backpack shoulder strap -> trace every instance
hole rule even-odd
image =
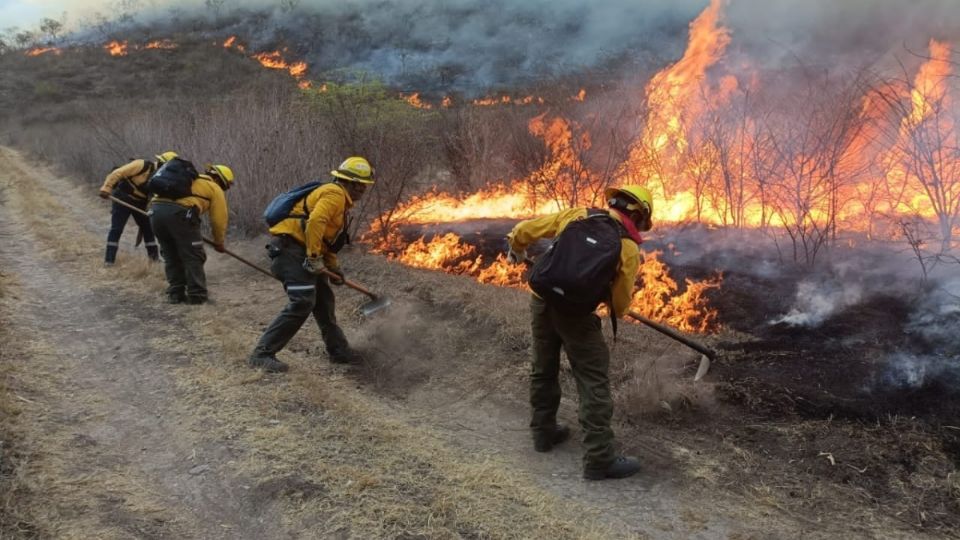
[[[143,159],[144,164],[140,171],[133,176],[138,176],[154,169],[154,165],[153,162],[147,159]]]
[[[610,215],[609,211],[597,208],[587,208],[587,218],[604,218],[616,227],[621,238],[630,238],[624,226],[617,220]],[[614,341],[616,344],[618,332],[618,322],[613,303],[612,288],[608,292],[607,298],[603,302],[607,304],[608,313],[610,317],[611,324]]]

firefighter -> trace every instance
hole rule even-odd
[[[99,196],[107,200],[111,195],[144,211],[148,203],[148,197],[144,189],[144,185],[153,173],[164,163],[178,156],[176,152],[168,151],[155,156],[155,161],[144,159],[136,159],[113,170],[106,178],[99,190]],[[158,248],[148,217],[113,201],[111,209],[111,226],[108,233],[104,260],[106,265],[114,265],[119,246],[119,242],[128,219],[132,216],[139,229],[139,234],[143,239],[148,256],[151,260],[158,261]]]
[[[336,170],[331,171],[332,181],[321,184],[297,201],[287,218],[281,220],[268,230],[273,236],[267,248],[273,274],[281,280],[289,302],[266,329],[248,360],[249,365],[270,372],[286,372],[289,366],[276,358],[276,354],[284,348],[311,314],[317,322],[330,361],[334,363],[353,363],[361,360],[360,355],[350,347],[344,333],[337,323],[335,311],[335,296],[329,284],[342,285],[344,276],[336,253],[349,241],[346,232],[348,211],[374,181],[373,170],[366,158],[353,156],[344,160]],[[328,278],[323,269],[333,273],[337,278]]]
[[[610,354],[602,334],[600,318],[594,313],[599,298],[605,298],[612,315],[621,319],[629,309],[639,264],[640,232],[651,229],[652,201],[650,192],[642,186],[632,185],[605,190],[608,210],[574,208],[517,223],[507,238],[509,261],[520,262],[526,260],[527,247],[542,238],[557,238],[548,254],[552,259],[551,264],[534,265],[530,277],[531,286],[535,291],[531,299],[533,353],[530,386],[532,417],[530,425],[536,452],[547,452],[570,437],[569,427],[557,423],[556,417],[561,398],[559,378],[561,347],[566,352],[579,393],[579,422],[584,436],[583,477],[590,480],[629,477],[640,470],[639,462],[635,458],[619,456],[614,452],[614,434],[610,426],[613,411],[608,374]],[[595,229],[578,244],[560,238],[575,221],[566,237],[591,226]],[[571,273],[564,283],[574,283],[566,297],[564,290],[549,284],[550,278],[562,282],[556,272]],[[602,252],[590,252],[603,243],[598,241],[605,233],[608,239]],[[595,260],[603,260],[606,267],[587,270]],[[583,302],[571,296],[576,286],[578,293],[590,298]],[[588,277],[582,274],[596,271],[598,277]],[[593,295],[586,294],[585,289],[594,289]]]
[[[208,212],[215,250],[223,253],[228,219],[228,209],[224,193],[233,185],[235,177],[233,172],[227,165],[210,165],[204,173],[198,175],[189,186],[190,196],[174,199],[157,196],[151,201],[150,220],[159,243],[164,262],[168,287],[166,291],[168,304],[202,304],[209,301],[204,269],[206,257],[201,229],[201,216]]]

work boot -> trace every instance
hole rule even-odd
[[[265,371],[269,373],[288,372],[288,365],[271,355],[272,356],[261,356],[251,357],[248,359],[248,363],[251,367],[263,369]]]
[[[180,304],[185,303],[187,299],[185,295],[181,294],[168,294],[166,302],[169,304]]]
[[[570,428],[564,425],[557,424],[551,432],[545,433],[538,433],[534,435],[534,449],[538,452],[549,452],[553,447],[562,443],[570,437]]]
[[[585,468],[583,477],[588,480],[593,480],[616,479],[625,478],[633,475],[640,471],[640,465],[637,459],[632,457],[618,456],[614,461],[604,468]]]
[[[330,362],[336,364],[356,364],[363,361],[363,356],[357,351],[351,348],[346,348],[346,349],[332,353],[328,353]]]
[[[186,303],[192,305],[197,305],[204,304],[208,302],[208,298],[203,296],[187,296]]]

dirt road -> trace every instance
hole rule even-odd
[[[2,382],[6,461],[1,468],[9,481],[0,536],[15,532],[43,537],[97,538],[717,538],[811,537],[858,529],[844,521],[796,515],[717,488],[710,480],[723,466],[719,458],[686,461],[685,455],[699,452],[675,441],[625,438],[626,449],[643,457],[647,470],[635,479],[591,484],[580,479],[579,446],[574,442],[547,456],[532,452],[526,430],[524,330],[503,330],[524,317],[524,294],[397,267],[374,257],[348,253],[344,266],[361,269],[354,276],[380,286],[395,285],[397,303],[391,317],[363,323],[350,314],[362,298],[342,291],[340,312],[349,337],[369,358],[365,366],[344,368],[328,364],[315,327],[304,328],[284,354],[293,367],[287,375],[262,375],[243,364],[262,327],[275,315],[285,300],[276,283],[212,252],[207,267],[214,304],[197,307],[163,305],[161,269],[130,249],[135,229],[129,228],[117,267],[105,268],[99,262],[109,210],[92,193],[40,168],[38,172],[13,150],[0,149],[0,323]],[[255,260],[261,260],[262,240],[230,246]],[[574,404],[565,401],[561,416],[575,424]]]

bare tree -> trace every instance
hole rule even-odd
[[[935,219],[939,229],[941,254],[951,251],[955,229],[960,223],[960,115],[949,99],[958,88],[956,79],[947,76],[932,80],[915,81],[908,84],[908,93],[886,92],[882,94],[891,110],[893,120],[887,125],[886,134],[890,144],[890,167],[896,167],[901,175],[892,179],[891,189],[902,193],[897,199],[900,205],[916,215],[929,215]],[[945,62],[946,60],[931,58],[929,62]]]
[[[806,84],[783,97],[795,106],[781,107],[765,120],[765,139],[768,149],[775,155],[766,162],[772,209],[792,243],[792,261],[814,266],[821,251],[835,241],[839,215],[847,203],[845,187],[861,173],[848,162],[851,147],[863,126],[857,107],[861,97],[858,80],[837,80],[825,74],[821,76],[809,76]]]
[[[40,27],[40,31],[47,35],[51,41],[56,41],[59,34],[63,29],[64,24],[62,21],[50,18],[44,18],[41,23]]]
[[[289,13],[295,10],[300,6],[301,0],[279,0],[279,4],[281,11],[285,13]]]
[[[219,18],[222,10],[227,0],[204,0],[204,4],[207,9],[211,12],[214,18]]]
[[[355,213],[360,219],[354,223],[353,232],[357,232],[362,222],[369,218],[374,220],[372,230],[385,240],[390,236],[398,207],[413,187],[415,178],[434,162],[437,137],[434,131],[435,112],[410,107],[408,103],[395,97],[379,82],[362,79],[356,83],[342,86],[328,83],[326,91],[318,91],[308,94],[313,110],[321,114],[315,115],[318,129],[333,134],[335,150],[339,156],[360,155],[369,159],[376,171],[377,187],[369,196],[362,199]]]
[[[36,36],[33,32],[24,30],[16,33],[14,37],[14,41],[19,49],[23,49],[32,46],[36,40]]]

